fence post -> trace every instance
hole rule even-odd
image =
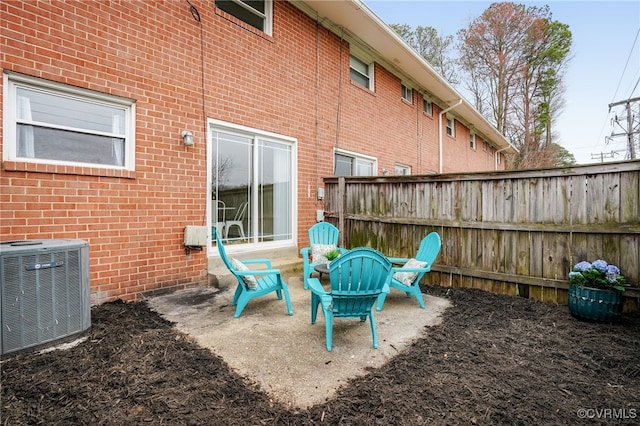
[[[344,177],[339,177],[338,184],[338,201],[339,199],[338,208],[338,223],[340,231],[339,236],[340,240],[339,243],[340,247],[344,247],[344,238],[345,232],[344,228],[345,224],[345,216],[346,190],[345,192],[346,185]]]

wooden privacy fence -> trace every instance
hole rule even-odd
[[[615,163],[538,170],[459,174],[382,177],[325,177],[325,219],[340,228],[342,245],[349,248],[367,246],[375,248],[389,256],[413,256],[421,239],[430,231],[438,231],[443,241],[442,249],[430,274],[425,275],[424,283],[456,287],[473,287],[497,293],[516,295],[559,304],[567,304],[568,274],[574,264],[583,260],[593,261],[600,258],[618,266],[634,287],[640,284],[640,160]],[[624,311],[638,311],[640,306],[640,290],[625,291]]]

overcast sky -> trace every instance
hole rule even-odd
[[[615,107],[609,112],[609,104],[629,99],[640,97],[640,1],[574,1],[532,1],[514,2],[528,6],[549,6],[552,13],[552,19],[568,25],[573,37],[572,56],[566,77],[565,108],[556,121],[556,131],[560,134],[557,142],[573,154],[579,164],[601,162],[601,153],[605,153],[604,161],[612,161],[611,151],[620,151],[613,154],[613,160],[624,160],[627,145],[625,137],[616,137],[607,144],[604,140],[613,133],[620,133],[623,129],[611,125],[615,114],[627,116],[623,106]],[[459,29],[466,28],[471,21],[482,14],[492,2],[480,1],[407,0],[403,1],[381,0],[364,0],[365,4],[386,23],[408,24],[413,28],[420,26],[434,27],[441,35],[455,35]],[[640,115],[640,101],[634,104],[634,112]],[[458,91],[465,95],[464,87],[457,87]],[[640,158],[640,150],[636,149],[636,155]]]

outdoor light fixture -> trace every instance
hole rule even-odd
[[[193,134],[189,131],[188,130],[184,130],[181,134],[183,141],[184,146],[192,146],[194,143],[194,138]]]

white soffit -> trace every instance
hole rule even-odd
[[[442,77],[423,59],[400,38],[389,26],[376,15],[360,0],[306,0],[298,1],[292,0],[291,2],[307,12],[309,7],[317,13],[317,20],[322,21],[326,18],[364,42],[386,61],[396,67],[403,73],[407,75],[419,85],[421,89],[425,89],[447,104],[439,106],[446,108],[456,103],[460,98],[464,102],[454,109],[455,113],[474,126],[475,132],[485,135],[499,149],[508,148],[503,152],[513,154],[518,152],[495,127],[491,124]],[[300,7],[299,3],[304,3],[308,8]]]

